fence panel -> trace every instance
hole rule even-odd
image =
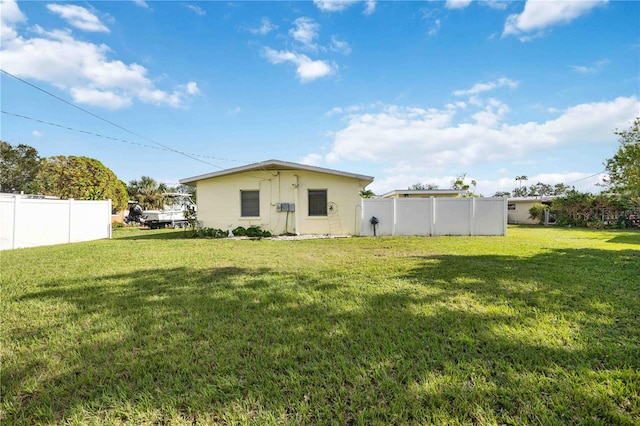
[[[17,206],[14,227],[15,225],[15,248],[58,244],[64,242],[68,242],[69,232],[69,202],[65,200],[27,199],[22,199],[16,198]]]
[[[10,249],[13,248],[14,230],[14,225],[15,202],[13,201],[13,197],[0,196],[0,250]]]
[[[33,247],[107,238],[111,238],[111,201],[86,201],[25,198],[19,195],[0,195],[0,250],[18,248]]]
[[[376,228],[376,235],[421,235],[425,236],[440,235],[506,235],[507,223],[507,199],[503,197],[479,198],[430,198],[396,199],[362,199],[361,236],[373,235],[373,228],[369,221],[374,215],[379,221]]]
[[[472,208],[473,198],[445,198],[435,199],[435,212],[434,235],[472,235],[471,230]]]
[[[394,235],[433,235],[432,227],[433,219],[432,213],[434,202],[428,198],[417,198],[404,200],[398,199],[395,203],[395,230]]]
[[[367,236],[374,236],[374,228],[370,221],[372,217],[376,217],[379,222],[375,228],[375,234],[379,236],[386,235],[393,235],[394,211],[394,206],[393,199],[374,199],[362,199],[362,211],[361,230],[360,235]]]
[[[72,217],[70,219],[70,242],[75,242],[88,241],[111,237],[111,203],[97,203],[94,201],[73,201]],[[96,222],[96,218],[103,218],[100,224]],[[108,220],[104,219],[108,217]]]
[[[473,220],[473,235],[506,235],[507,223],[507,202],[505,198],[501,197],[493,197],[491,198],[483,198],[475,200],[476,208]]]

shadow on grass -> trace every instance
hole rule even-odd
[[[629,244],[640,245],[640,230],[636,231],[637,230],[630,230],[626,233],[621,235],[617,235],[610,239],[606,242]]]
[[[189,230],[181,229],[176,230],[172,229],[167,229],[155,230],[144,228],[132,230],[114,230],[113,237],[114,239],[125,240],[167,240],[188,238]]]
[[[84,421],[111,423],[294,423],[298,424],[515,423],[577,423],[632,424],[639,419],[640,354],[640,251],[560,250],[528,258],[493,256],[441,256],[416,258],[402,275],[385,279],[396,285],[363,287],[349,283],[349,277],[333,273],[322,276],[247,267],[154,269],[127,274],[98,276],[93,282],[66,280],[48,283],[17,301],[28,309],[31,304],[72,305],[67,315],[38,330],[13,329],[11,337],[29,346],[20,362],[5,362],[1,381],[4,409],[17,423]]]

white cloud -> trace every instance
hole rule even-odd
[[[136,63],[126,64],[120,60],[108,58],[112,52],[106,44],[95,44],[75,39],[69,30],[58,30],[46,31],[38,26],[32,27],[35,37],[27,38],[17,34],[14,24],[21,22],[19,9],[12,8],[11,1],[3,3],[2,26],[4,36],[1,49],[3,70],[22,78],[30,78],[47,82],[69,93],[76,102],[114,109],[131,105],[134,100],[162,105],[177,107],[183,106],[185,100],[199,92],[196,83],[192,82],[177,86],[173,91],[169,92],[158,89],[147,75],[148,69]]]
[[[579,73],[584,74],[595,74],[601,71],[603,67],[610,62],[607,60],[601,60],[591,65],[585,66],[577,66],[579,65],[570,66],[570,68]]]
[[[440,19],[436,19],[433,23],[431,27],[429,28],[428,33],[429,36],[433,36],[437,34],[440,31],[441,27],[441,21]]]
[[[448,168],[461,169],[465,166],[479,162],[514,160],[526,158],[529,153],[562,146],[573,146],[577,149],[583,149],[589,144],[599,145],[607,141],[616,141],[613,132],[616,128],[623,128],[636,116],[640,106],[639,98],[634,97],[620,97],[611,101],[582,104],[566,109],[557,118],[543,122],[531,122],[516,124],[505,123],[502,119],[509,108],[500,101],[492,99],[486,102],[484,107],[472,115],[472,120],[454,123],[458,110],[456,106],[450,105],[442,109],[428,109],[397,106],[386,106],[374,111],[361,111],[347,116],[348,121],[345,127],[335,133],[332,147],[325,157],[325,161],[366,161],[396,164],[414,168]]]
[[[200,91],[197,85],[198,84],[194,82],[190,82],[185,85],[177,86],[181,89],[184,89],[184,93],[185,92],[190,95],[195,95],[200,94]]]
[[[495,81],[491,82],[482,83],[478,83],[473,86],[469,89],[465,90],[457,90],[452,93],[456,96],[460,96],[477,95],[477,94],[493,90],[498,88],[505,87],[512,89],[517,87],[519,83],[504,77],[502,77]]]
[[[112,91],[106,91],[97,89],[93,89],[81,87],[72,87],[70,90],[74,100],[79,103],[92,105],[114,110],[117,109],[130,106],[132,103],[131,97],[127,95],[119,95]]]
[[[51,12],[56,14],[62,18],[75,28],[85,31],[94,32],[110,32],[109,28],[104,25],[96,15],[84,7],[68,4],[63,5],[59,4],[48,4],[47,7]]]
[[[461,9],[465,8],[470,5],[470,4],[472,0],[446,0],[445,7],[449,9]]]
[[[185,4],[184,6],[189,9],[193,11],[195,13],[200,16],[202,16],[206,15],[206,11],[200,7],[196,5],[189,4]]]
[[[351,48],[348,43],[349,42],[339,40],[334,36],[332,36],[331,40],[331,44],[330,46],[331,50],[342,53],[348,56],[351,52]]]
[[[343,11],[362,0],[312,0],[318,9],[324,12],[338,12]],[[364,0],[365,5],[364,14],[368,15],[372,14],[375,10],[376,6],[376,0]]]
[[[493,9],[500,10],[502,10],[507,9],[506,8],[509,3],[508,1],[504,0],[482,0],[480,3],[489,7]]]
[[[306,156],[299,163],[314,166],[320,165],[322,161],[322,156],[318,154],[310,154]]]
[[[319,78],[325,77],[331,75],[335,72],[335,66],[325,61],[311,59],[306,55],[288,51],[279,51],[269,48],[264,48],[263,53],[268,60],[273,64],[277,64],[289,62],[296,65],[296,72],[301,82],[309,82]]]
[[[38,138],[43,136],[43,133],[37,130],[35,130],[31,132],[32,136],[36,137]]]
[[[300,17],[294,21],[295,28],[290,29],[289,34],[297,41],[302,44],[305,48],[313,50],[317,49],[315,42],[318,36],[320,25],[316,23],[313,19],[305,17]]]
[[[504,27],[503,36],[513,35],[522,36],[521,40],[526,41],[532,37],[526,34],[536,33],[539,34],[549,27],[555,25],[570,22],[594,8],[608,2],[608,0],[577,0],[557,1],[535,0],[527,0],[523,12],[519,14],[510,15],[507,19]]]
[[[26,16],[21,11],[14,0],[5,0],[0,3],[0,31],[1,41],[10,40],[16,37],[17,34],[14,28],[16,25],[21,24],[27,21]]]
[[[260,27],[254,28],[249,29],[249,32],[256,34],[265,35],[274,30],[278,28],[277,26],[272,23],[271,22],[268,18],[262,18]]]
[[[313,0],[314,3],[319,10],[326,12],[337,12],[342,11],[346,9],[355,3],[356,3],[360,0]]]
[[[365,0],[365,7],[364,14],[366,15],[370,15],[373,13],[374,13],[376,6],[376,1],[374,0]]]
[[[135,4],[141,7],[145,8],[149,8],[149,6],[145,0],[133,0],[134,4]]]

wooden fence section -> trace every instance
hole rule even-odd
[[[451,235],[506,235],[507,227],[507,197],[473,198],[432,198],[415,198],[363,199],[360,232],[361,236],[370,236],[374,235],[383,236],[409,235],[428,236]]]

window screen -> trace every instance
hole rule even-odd
[[[327,190],[308,190],[309,198],[309,216],[327,216]]]
[[[250,190],[248,191],[241,191],[241,217],[256,217],[260,216],[259,201],[259,190]]]

